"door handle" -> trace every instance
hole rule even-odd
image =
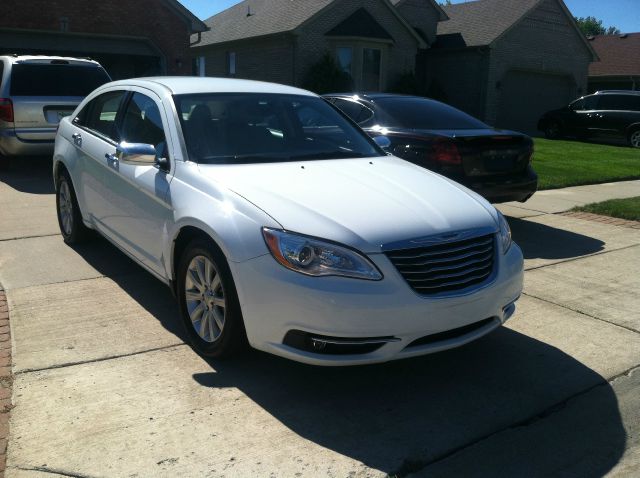
[[[117,165],[118,161],[118,159],[115,154],[106,153],[105,156],[105,158],[109,164]]]
[[[82,142],[82,137],[80,133],[73,133],[72,136],[73,141],[76,145],[81,146]]]

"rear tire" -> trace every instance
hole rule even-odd
[[[550,121],[546,126],[544,130],[545,136],[548,139],[558,139],[562,136],[561,131],[561,127],[558,121]]]
[[[634,148],[640,148],[640,128],[638,128],[632,131],[631,131],[628,137],[628,141],[630,146]]]
[[[67,171],[65,169],[59,174],[56,189],[56,205],[58,221],[60,229],[64,242],[70,245],[83,242],[89,238],[91,234],[91,230],[84,225],[71,179]]]
[[[228,264],[222,253],[209,242],[203,239],[195,239],[186,248],[180,260],[177,281],[177,292],[183,324],[192,346],[201,355],[207,357],[224,358],[232,356],[244,349],[247,343],[246,334],[236,289]]]

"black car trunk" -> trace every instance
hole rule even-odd
[[[495,136],[458,137],[454,140],[461,157],[464,174],[469,177],[484,176],[506,175],[524,172],[528,166],[532,153],[532,142],[524,136]]]

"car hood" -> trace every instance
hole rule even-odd
[[[384,245],[455,231],[466,231],[477,228],[498,230],[492,212],[493,208],[481,198],[469,194],[466,189],[436,174],[397,158],[388,156],[376,158],[234,165],[199,165],[203,174],[249,201],[269,215],[285,229],[342,243],[368,253],[380,252]]]
[[[431,138],[436,137],[453,139],[458,138],[483,137],[484,136],[492,137],[499,136],[512,136],[521,137],[526,135],[515,131],[489,128],[479,129],[413,129],[387,128],[388,135],[422,137]],[[373,136],[379,135],[380,133],[372,129],[366,131]]]

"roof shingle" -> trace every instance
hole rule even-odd
[[[450,20],[438,24],[437,35],[461,35],[466,46],[482,46],[489,45],[499,37],[508,29],[521,19],[524,15],[536,6],[542,0],[479,0],[466,3],[456,4],[443,7]]]
[[[589,76],[640,76],[640,33],[632,33],[625,35],[603,35],[595,36],[590,42],[592,46],[600,58],[600,62],[594,62],[590,64],[589,71]]]

